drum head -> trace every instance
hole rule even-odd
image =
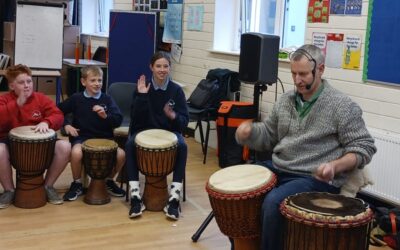
[[[126,137],[128,136],[129,128],[130,127],[125,126],[121,126],[123,127],[118,127],[113,130],[113,134],[116,136],[126,136]]]
[[[29,139],[34,140],[51,138],[55,136],[55,132],[53,129],[49,129],[49,131],[45,133],[35,132],[34,131],[35,126],[22,126],[14,128],[9,132],[9,136],[16,138],[25,139]]]
[[[353,198],[345,197],[345,196],[327,193],[309,192],[311,193],[302,193],[292,196],[288,197],[288,205],[293,207],[301,211],[311,213],[330,216],[354,216],[358,214],[362,213],[366,211],[366,204],[362,200]]]
[[[82,148],[89,150],[91,149],[96,150],[106,150],[113,149],[118,147],[118,145],[115,141],[107,139],[88,139],[82,144]]]
[[[219,170],[210,176],[208,183],[208,187],[212,190],[220,193],[227,194],[237,194],[250,192],[258,189],[262,187],[271,182],[273,175],[271,171],[267,168],[259,165],[243,164],[229,167]]]
[[[135,143],[139,146],[150,149],[157,149],[168,148],[176,145],[178,140],[176,135],[173,133],[169,131],[160,129],[151,129],[140,132],[136,135],[135,139]]]

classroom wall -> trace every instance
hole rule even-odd
[[[188,97],[200,80],[205,77],[209,69],[218,68],[227,68],[238,72],[239,56],[212,52],[214,20],[214,0],[185,0],[183,31],[183,52],[180,63],[172,63],[172,75],[175,80],[186,85],[185,92]],[[362,71],[326,68],[325,77],[332,85],[348,95],[361,106],[364,112],[364,117],[368,127],[376,128],[400,134],[400,86],[393,86],[366,82],[362,82]],[[362,65],[364,57],[365,37],[367,24],[368,0],[364,0],[362,15],[357,17],[345,16],[331,16],[328,24],[316,23],[307,25],[305,42],[310,44],[312,32],[359,34],[362,38]],[[203,32],[186,30],[188,9],[192,5],[204,5]],[[260,101],[261,113],[264,118],[272,108],[275,98],[275,88],[278,87],[278,98],[282,90],[281,86],[274,85],[269,87]],[[290,66],[288,62],[280,62],[278,74],[283,83],[285,90],[293,89],[293,85],[290,72]],[[242,84],[241,96],[243,101],[253,101],[253,85]],[[131,10],[131,1],[121,0],[114,0],[115,9]]]

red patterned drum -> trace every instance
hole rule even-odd
[[[276,183],[276,176],[268,169],[262,166],[256,165],[245,164],[225,168],[217,171],[209,178],[206,187],[211,205],[218,225],[222,233],[234,239],[235,249],[259,249],[260,245],[261,221],[260,217],[262,204],[266,193],[272,189]]]
[[[368,240],[373,217],[373,213],[363,201],[359,199],[345,197],[345,196],[327,193],[310,192],[296,194],[285,199],[280,206],[281,212],[286,219],[285,226],[284,249],[297,250],[367,250],[369,242]]]
[[[140,172],[145,176],[146,180],[143,198],[147,210],[152,211],[162,211],[168,200],[167,175],[173,171],[175,165],[177,150],[177,144],[178,140],[176,135],[170,131],[159,129],[150,129],[138,133],[135,138],[137,162]]]
[[[53,159],[56,139],[57,137],[55,131],[50,129],[47,133],[35,133],[33,129],[36,126],[23,126],[12,129],[9,133],[9,138],[10,160],[12,165],[16,170],[17,174],[16,189],[16,193],[14,203],[15,206],[23,208],[35,208],[43,206],[47,203],[46,192],[45,194],[43,174],[50,165]]]

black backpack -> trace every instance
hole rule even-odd
[[[200,109],[206,109],[213,108],[218,109],[221,101],[229,100],[229,92],[235,92],[240,90],[240,82],[238,79],[238,73],[227,69],[222,69],[218,68],[209,70],[207,74],[206,79],[202,79],[198,84],[192,93],[188,100],[189,106]]]
[[[204,109],[213,108],[218,102],[219,104],[219,86],[217,80],[203,79],[198,83],[198,84],[190,96],[188,100],[188,103],[191,107],[199,109]]]

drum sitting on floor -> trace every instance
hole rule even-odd
[[[9,133],[9,139],[10,161],[12,165],[16,170],[16,191],[14,205],[21,208],[37,208],[45,205],[47,201],[44,185],[43,173],[50,166],[53,159],[56,139],[57,137],[55,131],[50,129],[47,133],[34,132],[33,130],[34,126],[23,126],[12,129]]]
[[[362,200],[354,198],[350,198],[340,195],[325,193],[310,192],[308,193],[301,193],[290,196],[281,203],[280,209],[285,219],[284,249],[303,250],[367,250],[369,233],[373,217],[373,213]]]
[[[275,185],[277,180],[275,174],[265,167],[257,165],[244,164],[229,167],[219,170],[212,175],[207,183],[206,188],[213,211],[218,225],[222,233],[234,239],[235,249],[260,249],[261,220],[260,217],[262,204],[266,193],[272,189]]]
[[[175,165],[177,150],[177,144],[178,140],[176,135],[174,133],[160,129],[150,129],[138,133],[135,138],[137,162],[140,172],[144,175],[146,179],[143,197],[144,202],[147,210],[152,211],[162,211],[168,200],[167,175],[173,171]]]
[[[85,196],[84,201],[88,204],[94,205],[98,205],[105,204],[110,202],[110,197],[107,191],[105,182],[105,178],[109,176],[116,163],[116,159],[118,146],[117,143],[112,140],[104,139],[90,139],[85,141],[82,145],[83,156],[82,160],[86,172],[91,178],[90,184],[87,192]]]

